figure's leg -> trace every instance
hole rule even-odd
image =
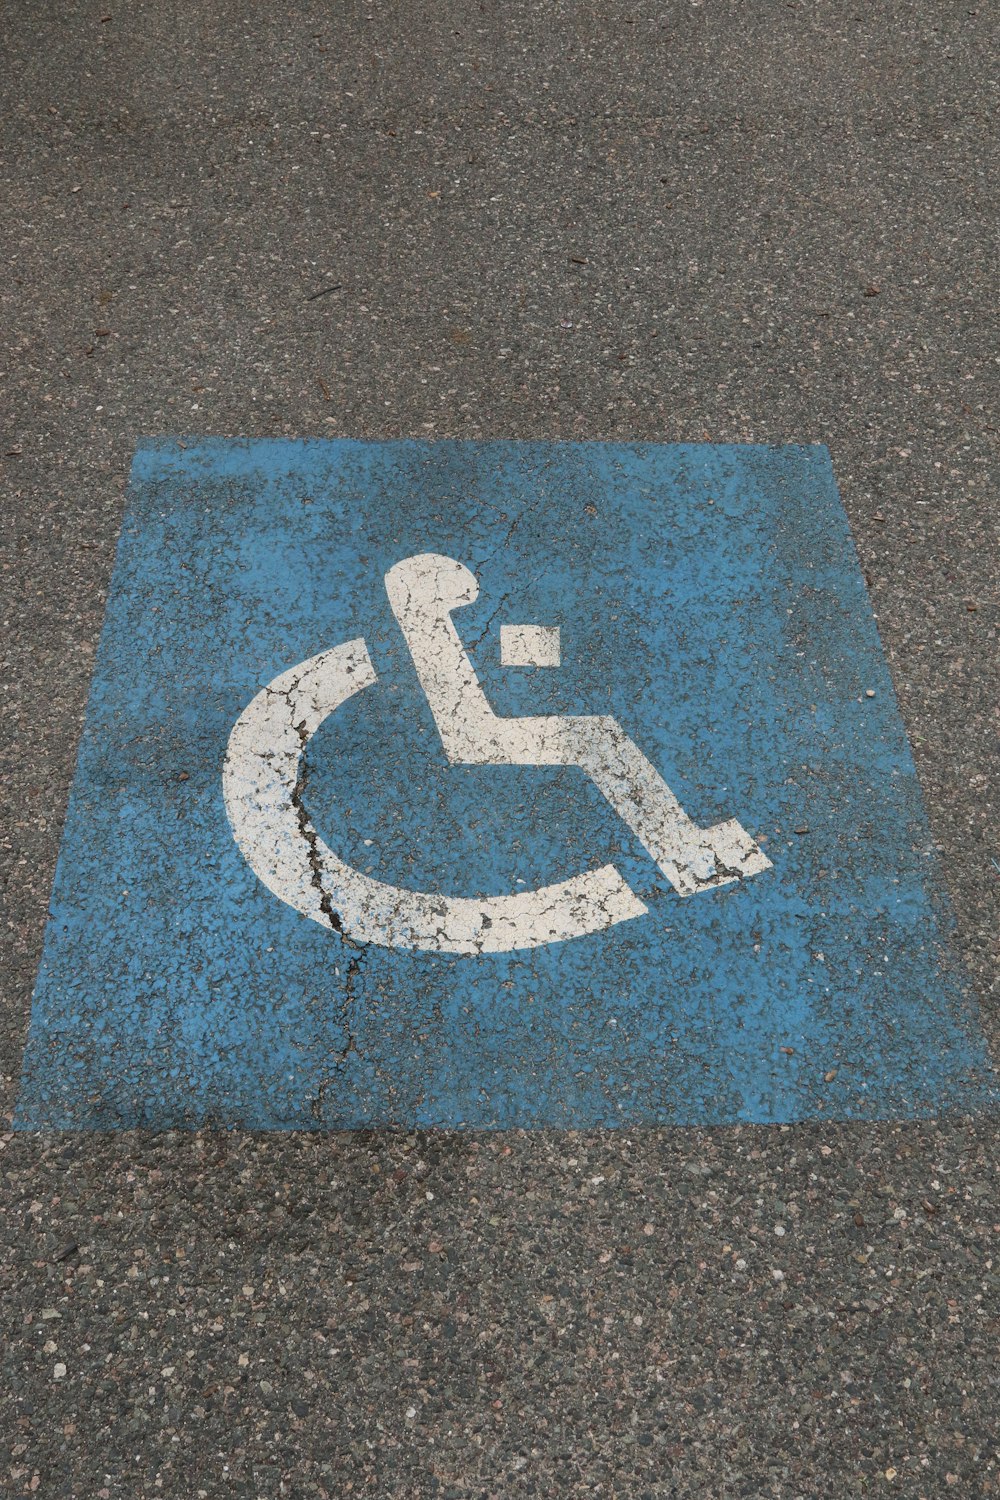
[[[703,830],[686,813],[662,777],[613,717],[592,717],[532,719],[521,722],[523,734],[528,725],[536,746],[537,763],[574,764],[585,770],[620,817],[629,826],[680,895],[687,895],[770,869],[770,862],[737,820],[729,820]]]

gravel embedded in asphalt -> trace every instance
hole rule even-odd
[[[5,1106],[12,1104],[58,842],[135,440],[152,434],[415,436],[825,442],[829,446],[910,735],[969,968],[996,1052],[998,598],[995,436],[997,151],[989,66],[997,18],[965,6],[685,5],[357,7],[163,6],[35,8],[8,25],[0,131],[4,193],[2,545],[5,772],[2,1072]],[[1000,1323],[994,1121],[572,1136],[16,1136],[3,1153],[3,1491],[61,1497],[598,1495],[703,1497],[986,1496],[999,1493],[995,1352]]]

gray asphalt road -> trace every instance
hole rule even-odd
[[[3,644],[5,711],[3,1090],[12,1103],[55,857],[134,443],[143,434],[573,437],[827,442],[833,456],[945,863],[965,957],[995,1046],[998,891],[996,396],[996,15],[961,4],[378,5],[127,7],[28,4],[5,17],[3,84]],[[1000,1493],[996,1348],[1000,1329],[995,1122],[564,1136],[19,1136],[3,1140],[4,1256],[0,1494],[91,1497],[592,1495],[705,1497],[984,1496]]]

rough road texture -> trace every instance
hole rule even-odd
[[[966,956],[996,1040],[997,822],[996,195],[995,16],[960,4],[593,7],[458,4],[328,8],[144,7],[29,6],[7,17],[1,119],[4,205],[3,661],[8,749],[3,1051],[10,1100],[132,445],[144,433],[415,435],[825,441],[832,451],[950,879]],[[5,1237],[1,1493],[52,1496],[569,1495],[710,1497],[998,1494],[995,1124],[985,1123],[569,1138],[94,1137],[8,1140],[2,1160]]]

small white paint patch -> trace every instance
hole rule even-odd
[[[560,630],[558,626],[522,625],[502,625],[500,631],[500,656],[502,665],[513,667],[558,667],[561,662]]]

